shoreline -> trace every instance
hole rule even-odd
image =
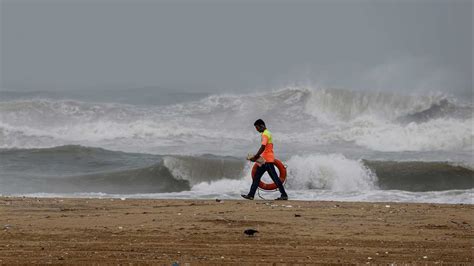
[[[214,264],[362,263],[462,263],[469,264],[473,262],[474,218],[474,204],[399,203],[314,201],[269,201],[169,199],[69,198],[35,198],[2,196],[0,200],[0,264],[51,263],[147,263],[191,265]],[[260,231],[253,236],[244,235],[246,228]]]

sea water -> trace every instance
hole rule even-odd
[[[259,117],[265,121],[274,138],[275,155],[287,166],[288,175],[286,185],[290,199],[305,200],[377,201],[406,202],[463,203],[471,204],[474,185],[473,138],[473,103],[443,95],[410,95],[384,92],[300,87],[288,87],[280,89],[243,94],[178,93],[150,89],[100,93],[94,92],[72,93],[0,91],[0,195],[83,197],[237,199],[240,194],[248,192],[251,182],[251,163],[245,160],[246,155],[258,151],[261,137],[252,125]],[[270,199],[279,196],[277,192],[261,192],[260,196]]]

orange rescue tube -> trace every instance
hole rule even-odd
[[[279,177],[283,185],[285,182],[287,174],[287,173],[285,165],[279,160],[275,158],[274,164],[278,169],[280,174]],[[259,188],[263,189],[264,190],[274,190],[278,188],[276,184],[274,182],[270,183],[266,183],[260,180],[259,184]],[[255,179],[255,176],[258,166],[256,163],[253,165],[252,172],[252,178]]]

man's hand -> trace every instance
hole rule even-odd
[[[258,152],[252,157],[251,157],[249,153],[248,160],[249,160],[253,162],[255,162],[259,159],[261,154],[262,154],[265,149],[265,145],[261,145],[261,146]]]
[[[254,155],[253,155],[249,153],[250,154],[248,154],[246,159],[251,161],[254,157]]]
[[[254,162],[258,159],[259,156],[248,154],[247,159],[248,160]]]

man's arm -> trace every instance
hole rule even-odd
[[[258,159],[265,149],[265,145],[261,145],[260,149],[258,151],[256,155],[255,153],[255,156],[250,160],[254,162]]]

